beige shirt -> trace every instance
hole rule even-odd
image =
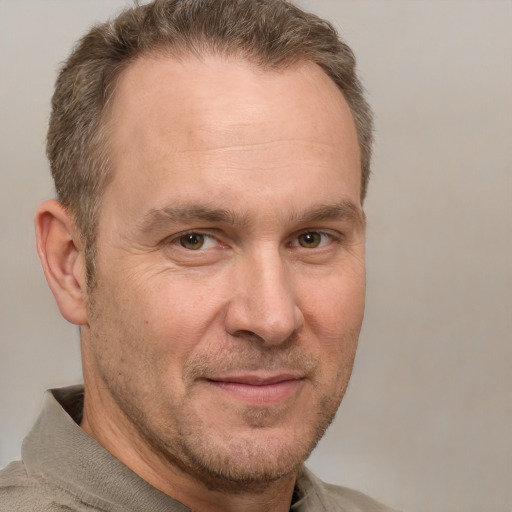
[[[34,426],[23,442],[22,451],[22,460],[10,464],[0,472],[0,512],[91,512],[95,511],[110,512],[190,512],[189,508],[161,492],[142,479],[102,447],[79,427],[83,401],[83,388],[78,386],[49,391],[45,394],[42,411]],[[359,492],[323,483],[304,467],[297,481],[296,488],[297,501],[291,507],[292,512],[394,512]]]

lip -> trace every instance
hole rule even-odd
[[[302,385],[304,378],[301,374],[287,372],[271,375],[249,374],[217,377],[204,379],[206,382],[215,389],[249,405],[258,406],[267,406],[276,405],[286,400],[296,393]]]

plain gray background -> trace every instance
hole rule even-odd
[[[301,4],[332,20],[357,54],[360,70],[377,117],[377,139],[372,181],[365,209],[369,218],[367,313],[352,382],[335,422],[311,458],[309,464],[323,479],[362,490],[391,505],[416,512],[512,512],[512,300],[512,1],[497,0],[303,0]],[[117,12],[126,2],[119,0],[0,0],[0,466],[19,456],[20,444],[37,413],[44,389],[80,381],[78,330],[61,319],[37,262],[31,219],[38,203],[54,194],[44,153],[44,139],[52,87],[59,63],[88,26]]]

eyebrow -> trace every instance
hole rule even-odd
[[[364,226],[366,222],[366,217],[362,209],[357,206],[351,201],[347,200],[344,200],[337,203],[325,205],[322,204],[313,206],[313,207],[299,214],[292,214],[289,219],[291,223],[305,224],[322,221],[331,220],[349,220],[360,226]]]
[[[246,216],[237,213],[231,210],[212,207],[207,205],[189,204],[191,205],[171,206],[149,210],[145,215],[140,227],[144,231],[156,230],[169,224],[187,221],[203,221],[213,223],[219,223],[244,226],[248,224]]]
[[[190,204],[186,205],[169,206],[158,209],[151,209],[145,214],[140,226],[142,231],[151,231],[165,228],[168,224],[192,221],[202,221],[210,223],[217,223],[247,227],[250,223],[248,216],[229,209],[218,208],[205,205]],[[309,224],[329,220],[349,220],[361,227],[365,225],[366,219],[364,212],[351,201],[345,200],[338,203],[315,205],[305,211],[293,213],[288,217],[289,224]]]

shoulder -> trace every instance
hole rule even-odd
[[[340,510],[346,510],[352,512],[399,512],[395,509],[389,508],[389,507],[358,491],[344,487],[323,483],[324,487],[332,503],[341,507]]]
[[[29,475],[22,461],[17,461],[11,463],[0,471],[0,512],[69,512],[86,510],[81,508],[79,503],[76,503],[69,494],[55,486],[48,483],[41,479]]]
[[[312,505],[318,503],[322,508],[311,508],[314,510],[321,510],[351,512],[399,512],[358,491],[344,487],[326,483],[321,480],[307,469],[302,474],[300,483],[307,497],[305,503]],[[300,512],[309,510],[309,507],[299,508]]]

